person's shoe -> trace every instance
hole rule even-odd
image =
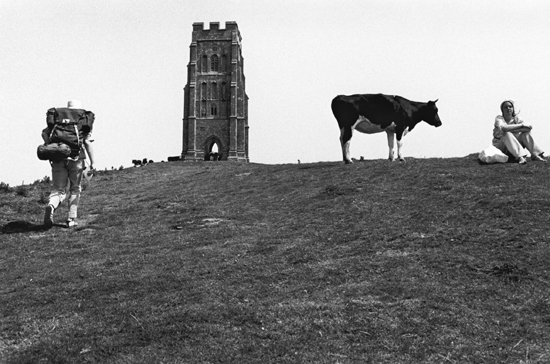
[[[545,159],[540,155],[534,155],[531,157],[533,161],[546,162],[547,162],[546,159]]]
[[[54,223],[53,218],[55,209],[54,208],[52,205],[48,205],[45,209],[44,220],[44,226],[49,229],[50,228],[52,227]]]
[[[519,164],[522,165],[527,163],[526,159],[524,158],[526,157],[520,157],[519,160]]]
[[[71,219],[68,219],[66,224],[68,229],[69,228],[76,227],[78,224],[75,220],[70,218]]]

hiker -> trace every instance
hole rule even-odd
[[[56,143],[61,143],[69,145],[71,152],[70,156],[61,160],[51,160],[52,172],[52,181],[53,187],[49,197],[48,205],[45,210],[44,221],[44,226],[50,229],[53,225],[54,212],[66,197],[66,188],[69,184],[69,209],[66,227],[76,227],[77,210],[81,191],[81,182],[85,168],[86,152],[89,158],[89,169],[94,170],[94,158],[92,132],[94,117],[94,113],[82,109],[79,100],[69,100],[66,108],[50,108],[47,113],[47,128],[42,131],[42,137],[45,144]]]
[[[506,100],[501,103],[500,107],[502,114],[497,116],[495,119],[493,134],[493,140],[492,144],[501,151],[506,154],[510,154],[518,160],[520,164],[528,163],[526,159],[527,155],[526,149],[530,152],[532,161],[546,162],[543,151],[535,142],[531,134],[532,126],[518,117],[515,108],[515,104],[513,100]]]

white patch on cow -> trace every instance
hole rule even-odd
[[[402,155],[403,141],[401,140],[402,141],[397,141],[397,148],[398,158],[400,161],[404,161],[404,157]]]
[[[388,159],[392,161],[395,160],[394,143],[395,139],[395,130],[396,126],[394,122],[388,127],[384,129],[378,125],[374,124],[364,116],[360,116],[351,129],[352,133],[356,130],[362,133],[369,134],[373,134],[382,132],[386,132],[389,150]],[[352,163],[350,155],[350,146],[351,138],[344,143],[342,143],[342,150],[345,162],[348,163]],[[397,142],[397,158],[401,161],[405,160],[402,155],[403,139]],[[341,143],[343,140],[344,130],[342,127],[340,137]],[[404,131],[402,137],[403,138],[409,131],[408,126]]]
[[[373,124],[370,120],[365,117],[360,115],[356,122],[352,127],[352,129],[356,130],[362,133],[373,134],[382,132],[387,131],[394,132],[396,126],[393,122],[390,126],[384,129],[379,125]]]
[[[389,159],[393,161],[394,159],[394,143],[395,133],[388,131],[387,132],[389,151]],[[397,156],[400,161],[404,161],[405,160],[402,155],[403,139],[404,136],[408,133],[409,129],[407,126],[404,131],[402,137],[402,139],[397,141]]]
[[[391,161],[394,161],[394,147],[395,133],[391,131],[386,131],[389,150],[389,155],[388,159]]]
[[[342,148],[343,154],[347,163],[351,162],[350,155],[350,145],[351,137],[350,140],[349,140],[342,144]],[[340,138],[341,142],[343,139],[344,131],[343,127],[341,130],[341,134]]]

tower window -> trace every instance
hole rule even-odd
[[[220,71],[219,70],[219,59],[217,55],[213,55],[211,58],[211,71],[216,72]]]
[[[217,83],[215,82],[214,81],[211,85],[211,99],[215,100],[218,99],[218,92]]]
[[[217,106],[216,104],[212,104],[211,107],[211,116],[217,116]]]
[[[228,68],[227,57],[228,59],[227,55],[222,55],[221,60],[221,71],[224,72],[228,72]]]
[[[202,72],[207,72],[207,56],[205,55],[203,55],[201,59],[201,63],[200,70]]]

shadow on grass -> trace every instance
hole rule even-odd
[[[20,220],[18,221],[13,221],[8,223],[1,227],[0,231],[4,234],[24,233],[27,232],[39,231],[48,230],[45,226],[41,224],[39,225],[25,221]]]

